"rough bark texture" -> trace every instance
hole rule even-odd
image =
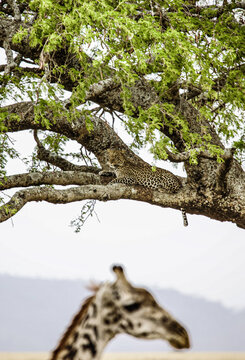
[[[191,102],[191,98],[201,92],[197,89],[192,89],[183,97],[179,96],[178,87],[172,87],[170,92],[166,95],[175,107],[176,113],[180,113],[188,123],[190,131],[203,135],[203,131],[211,136],[211,143],[224,149],[224,162],[219,164],[216,159],[200,152],[198,165],[190,165],[188,161],[189,157],[185,150],[185,143],[178,129],[170,131],[163,118],[161,131],[171,139],[179,153],[176,155],[169,153],[169,159],[174,162],[184,161],[187,177],[182,179],[183,188],[176,194],[168,194],[139,187],[126,186],[122,184],[110,185],[109,183],[113,177],[107,163],[107,150],[111,148],[124,149],[130,159],[136,163],[140,163],[144,161],[131,151],[107,122],[91,114],[90,118],[93,124],[93,130],[89,132],[86,126],[86,121],[82,113],[71,121],[67,121],[66,112],[69,116],[69,108],[58,118],[53,116],[52,110],[47,108],[45,115],[50,121],[51,125],[49,130],[78,142],[87,150],[95,155],[100,164],[101,168],[82,166],[75,165],[51,153],[40,143],[36,135],[39,159],[56,166],[60,171],[40,173],[18,174],[0,179],[0,190],[22,187],[27,188],[16,192],[10,201],[0,207],[0,221],[7,220],[23,207],[29,201],[46,201],[54,203],[66,203],[88,199],[96,199],[102,201],[128,199],[146,202],[154,205],[179,209],[184,208],[187,213],[200,214],[221,221],[229,221],[245,229],[245,174],[243,168],[233,159],[233,152],[225,148],[218,135],[210,124],[195,108]],[[18,15],[18,11],[3,1],[0,8],[6,15],[1,15],[0,30],[0,46],[5,48],[7,38],[10,50],[14,50],[24,58],[34,62],[40,58],[41,48],[30,48],[28,37],[18,44],[12,42],[12,36],[17,32],[21,25],[26,28],[30,28],[31,24],[23,23]],[[92,85],[86,96],[86,101],[89,100],[112,112],[116,111],[124,113],[120,84],[113,80],[113,70],[110,77]],[[9,112],[3,122],[9,132],[16,132],[24,130],[46,130],[45,126],[34,121],[34,112],[35,104],[28,102],[20,102],[3,107],[0,111]],[[139,108],[146,109],[155,103],[162,103],[166,100],[159,97],[155,90],[147,81],[143,79],[130,88],[135,112],[133,116],[137,117]],[[53,53],[53,58],[57,65],[67,64],[83,72],[78,60],[64,47],[62,51]],[[71,91],[76,84],[69,76],[68,71],[64,72],[59,80],[66,90]],[[21,68],[8,62],[6,66],[2,66],[1,71],[9,71],[16,76],[21,76]],[[39,185],[78,185],[77,187],[61,190]],[[21,12],[28,8],[28,1],[17,8]],[[201,14],[201,7],[196,7],[196,13]],[[42,75],[42,68],[33,70]],[[219,86],[226,82],[224,77]],[[220,13],[224,8],[217,8]],[[109,176],[103,176],[107,171]],[[54,76],[51,81],[56,81]],[[88,63],[92,60],[88,57]]]

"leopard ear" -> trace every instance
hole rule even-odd
[[[121,149],[119,153],[118,152],[118,156],[124,160],[125,161],[126,160],[127,162],[128,158],[128,151],[125,149]]]

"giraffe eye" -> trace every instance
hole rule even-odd
[[[123,306],[124,309],[129,312],[137,311],[141,306],[142,304],[140,302],[136,302],[128,305]]]

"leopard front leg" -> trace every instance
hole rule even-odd
[[[100,177],[101,176],[108,177],[116,176],[115,173],[115,172],[107,170],[103,170],[99,172]]]
[[[135,181],[135,179],[128,177],[119,177],[121,178],[116,178],[112,180],[109,184],[122,183],[128,185],[135,185],[139,184]]]

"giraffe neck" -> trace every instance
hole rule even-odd
[[[81,309],[75,317],[60,342],[58,346],[54,351],[51,360],[96,360],[100,359],[103,350],[107,344],[117,333],[115,326],[109,326],[107,316],[108,312],[101,305],[97,298],[98,294],[86,300]]]

